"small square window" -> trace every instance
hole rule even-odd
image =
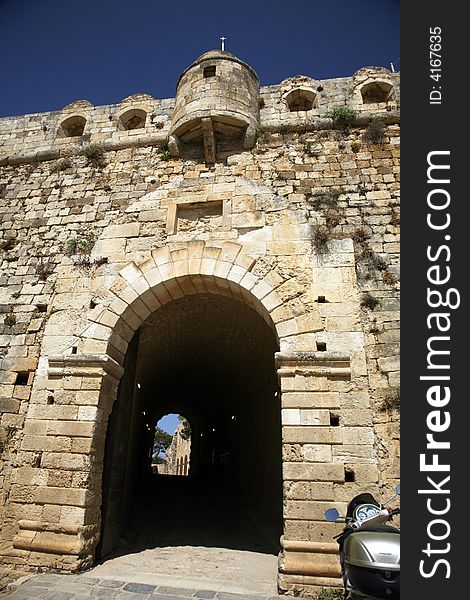
[[[216,66],[209,66],[204,68],[203,73],[205,78],[214,77],[216,74]]]
[[[340,423],[339,415],[335,414],[330,414],[330,426],[333,427],[338,427]]]
[[[25,386],[28,385],[29,376],[29,372],[25,371],[23,372],[17,372],[15,383],[15,385],[21,386]]]

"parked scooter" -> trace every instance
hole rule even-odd
[[[344,600],[395,600],[400,598],[400,531],[386,524],[401,512],[399,508],[393,509],[386,506],[400,494],[400,486],[398,485],[394,496],[381,505],[375,499],[370,493],[362,493],[353,498],[348,506],[346,517],[340,517],[338,510],[333,507],[324,513],[327,520],[332,521],[343,518],[346,524],[342,533],[334,537],[338,540],[344,589]]]

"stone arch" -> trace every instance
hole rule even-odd
[[[149,317],[174,301],[196,294],[224,296],[247,306],[265,322],[272,333],[272,364],[263,373],[270,371],[272,380],[262,376],[261,402],[273,398],[272,382],[276,380],[275,354],[283,341],[293,339],[307,325],[300,322],[289,310],[283,314],[275,312],[283,303],[276,290],[285,280],[272,272],[262,276],[252,273],[256,260],[245,254],[240,244],[225,242],[218,248],[203,241],[192,241],[182,248],[171,250],[169,245],[154,251],[146,261],[138,265],[132,262],[125,266],[110,289],[109,305],[97,315],[78,349],[78,354],[106,356],[116,367],[122,369],[112,389],[104,383],[100,388],[99,405],[102,411],[102,418],[93,431],[91,445],[95,453],[94,462],[104,465],[103,473],[98,473],[92,487],[102,498],[99,527],[101,534],[97,547],[97,556],[103,556],[114,546],[116,533],[121,524],[111,516],[117,512],[110,504],[110,491],[116,485],[127,485],[123,482],[115,484],[112,448],[106,459],[108,439],[114,440],[114,424],[124,422],[118,415],[132,407],[132,402],[118,390],[117,381],[121,379],[121,390],[134,389],[132,354],[137,351],[136,333]],[[279,462],[261,482],[257,495],[264,494],[269,484],[279,475],[279,488],[272,491],[273,503],[280,510],[276,516],[282,522],[281,429],[273,427],[266,436],[267,444],[262,447],[275,451],[278,435]],[[280,398],[277,391],[266,419],[281,423]],[[180,460],[176,472],[182,476],[188,468]],[[204,455],[203,444],[195,444],[195,454]],[[253,475],[253,469],[246,474],[245,485]],[[150,389],[143,380],[142,389]],[[206,462],[202,461],[198,466],[203,469]],[[259,407],[253,419],[259,418]],[[116,405],[118,412],[113,412]]]
[[[290,112],[308,111],[317,107],[317,100],[316,93],[311,89],[305,86],[300,86],[287,92],[282,96]]]
[[[132,108],[128,107],[119,113],[117,121],[117,127],[119,131],[126,131],[145,128],[147,117],[149,110],[145,107],[140,105]]]
[[[80,352],[107,355],[122,366],[129,343],[135,332],[147,317],[161,306],[184,295],[200,293],[215,293],[235,298],[252,307],[274,331],[281,351],[315,350],[315,332],[323,329],[315,317],[309,314],[294,315],[288,307],[278,310],[284,303],[276,290],[284,281],[274,270],[262,276],[255,275],[252,270],[257,260],[244,253],[241,244],[226,242],[219,247],[209,245],[202,241],[192,241],[183,249],[171,250],[166,246],[151,253],[151,257],[139,265],[131,262],[120,271],[117,279],[111,287],[108,307],[96,311],[92,318],[93,322],[82,335]],[[297,347],[296,336],[302,336],[305,345],[305,334],[310,334],[307,338],[308,347]]]
[[[354,75],[352,81],[352,100],[358,110],[376,110],[391,109],[396,105],[397,95],[396,83],[390,71],[384,68],[368,67],[358,70]]]
[[[305,76],[296,76],[284,80],[281,84],[281,100],[290,112],[307,111],[318,108],[317,86],[315,82],[312,78]]]
[[[60,124],[58,131],[58,137],[64,138],[69,137],[77,137],[82,136],[87,122],[85,117],[77,114],[77,115],[70,116],[63,120]]]
[[[359,87],[360,92],[363,104],[375,104],[384,103],[394,98],[394,88],[392,84],[385,80],[375,80],[373,81],[368,81]]]

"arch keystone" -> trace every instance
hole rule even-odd
[[[214,247],[210,246],[206,246],[203,253],[203,260],[209,259],[214,260],[218,260],[219,257],[221,253],[221,248]]]
[[[188,243],[187,248],[188,255],[190,260],[196,258],[202,258],[205,246],[205,241],[197,240],[193,240]]]
[[[214,272],[217,264],[217,263],[216,259],[208,258],[203,257],[201,261],[201,268],[200,270],[201,274],[212,276]]]
[[[187,257],[186,255],[186,260],[179,260],[174,263],[174,269],[175,277],[179,278],[187,276],[189,273],[189,260],[188,262]]]
[[[188,248],[186,247],[187,248],[183,248],[176,250],[171,251],[170,255],[172,260],[174,263],[187,261],[189,256]]]

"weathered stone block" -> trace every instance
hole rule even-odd
[[[282,427],[282,437],[284,442],[291,443],[310,443],[339,444],[343,442],[343,428],[333,427],[313,427],[295,426],[293,427],[287,426]],[[350,435],[353,435],[351,431]]]
[[[284,479],[289,480],[320,481],[325,481],[340,482],[344,481],[344,467],[342,464],[300,463],[284,463],[283,468],[283,475]]]

